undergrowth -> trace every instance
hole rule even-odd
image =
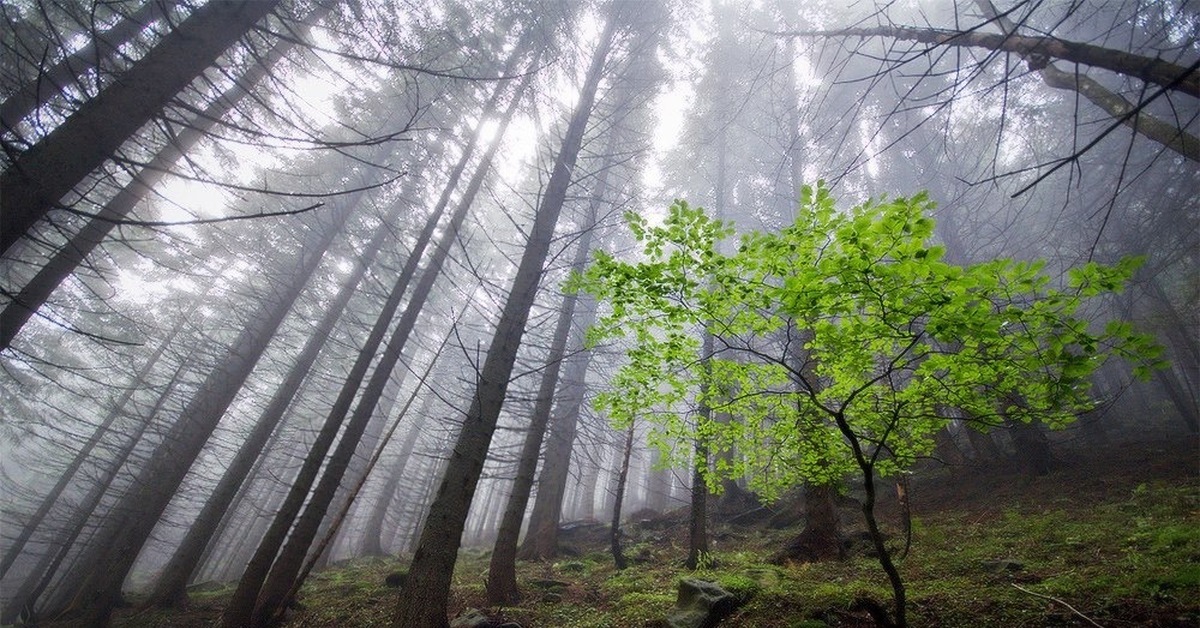
[[[1024,627],[1090,625],[1080,614],[1104,626],[1194,626],[1200,617],[1200,487],[1147,483],[1105,502],[1017,503],[988,516],[950,510],[929,514],[914,521],[913,550],[899,565],[909,587],[912,623],[917,626]],[[761,530],[712,553],[705,568],[693,572],[682,568],[683,549],[668,542],[632,546],[637,562],[625,571],[616,571],[609,555],[599,551],[549,562],[518,564],[524,599],[518,606],[488,609],[493,615],[529,627],[597,628],[661,626],[673,606],[679,579],[693,577],[715,581],[746,602],[724,625],[764,627],[871,626],[866,614],[850,610],[856,599],[867,597],[883,602],[890,600],[888,586],[874,558],[860,556],[832,563],[772,565],[765,560],[790,532]],[[383,578],[400,563],[375,561],[353,564],[315,576],[304,592],[304,609],[293,617],[290,626],[388,626],[395,597],[382,587]],[[456,573],[452,610],[485,606],[483,584],[489,556],[484,552],[464,552]],[[548,581],[561,583],[550,590],[534,584]]]
[[[913,522],[912,551],[898,563],[908,588],[910,621],[913,626],[991,628],[1100,625],[1109,628],[1132,626],[1184,627],[1200,625],[1200,486],[1192,476],[1182,481],[1155,479],[1109,487],[1102,493],[1074,491],[1062,479],[1047,492],[1012,492],[980,505],[948,504],[943,508],[923,504]],[[871,626],[868,615],[851,609],[863,597],[888,605],[891,591],[875,559],[864,555],[828,563],[773,565],[766,560],[796,531],[716,527],[713,551],[696,572],[683,568],[682,535],[627,526],[629,568],[618,572],[603,547],[581,548],[581,553],[551,561],[518,563],[518,579],[525,597],[518,606],[488,609],[484,589],[489,552],[464,549],[457,566],[450,605],[452,614],[471,607],[486,609],[492,616],[530,628],[631,628],[661,626],[673,607],[680,579],[693,577],[717,582],[743,600],[742,606],[721,625],[763,628],[801,628]],[[405,567],[398,559],[362,559],[312,574],[286,624],[291,627],[391,626],[397,591],[384,583],[388,575]],[[115,626],[210,626],[232,590],[227,585],[192,591],[189,611],[121,611]],[[902,545],[894,525],[892,544]]]

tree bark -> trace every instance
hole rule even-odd
[[[294,599],[303,583],[336,538],[340,529],[368,478],[382,456],[383,452],[415,399],[423,389],[445,347],[456,333],[459,320],[455,319],[450,325],[445,336],[431,358],[430,362],[413,391],[393,422],[387,433],[380,440],[371,457],[358,477],[354,486],[347,492],[341,509],[329,523],[328,528],[294,580],[269,623],[274,624],[282,621],[281,613]]]
[[[383,531],[386,516],[408,464],[417,440],[426,421],[426,409],[422,408],[414,418],[414,422],[408,430],[394,459],[394,463],[366,522],[361,543],[358,552],[362,556],[384,556],[388,554],[384,546]],[[429,396],[427,401],[435,397]]]
[[[593,324],[595,316],[594,301],[585,297],[578,306],[582,309],[577,315],[576,331],[566,358],[567,363],[555,396],[557,402],[549,433],[544,462],[538,481],[535,501],[526,538],[518,553],[518,558],[525,560],[546,560],[557,555],[559,521],[562,513],[576,429],[584,398],[586,374],[592,353],[584,347],[583,332]]]
[[[1179,127],[1163,121],[1142,111],[1119,94],[1107,89],[1093,79],[1076,72],[1064,72],[1043,57],[1024,55],[1029,64],[1031,70],[1038,71],[1047,85],[1054,88],[1073,91],[1083,96],[1122,124],[1193,161],[1200,161],[1200,139]],[[1016,36],[1016,25],[1007,17],[1000,14],[990,0],[976,0],[976,4],[988,19],[996,21],[1007,39]],[[1197,63],[1180,73],[1168,71],[1172,78],[1168,85],[1180,85],[1190,77],[1200,82],[1197,72]],[[1194,87],[1191,94],[1196,96]]]
[[[551,410],[578,297],[574,294],[567,294],[561,304],[538,394],[520,455],[516,474],[502,518],[490,562],[487,589],[489,603],[497,605],[511,605],[519,600],[515,569],[518,539],[532,487]],[[593,211],[578,246],[571,268],[572,272],[582,272],[587,262],[595,216]]]
[[[708,443],[698,436],[695,446],[691,495],[691,512],[689,518],[689,551],[685,564],[688,569],[697,569],[702,563],[709,551],[707,530],[708,488],[706,481],[710,455]],[[708,384],[710,369],[708,361],[713,353],[714,345],[713,336],[706,326],[703,332],[701,356],[702,366],[706,373],[701,386],[697,423],[704,423],[712,420],[712,410],[707,399],[709,384]]]
[[[567,294],[560,305],[557,323],[552,338],[535,405],[522,449],[515,478],[498,532],[489,567],[487,590],[489,602],[495,605],[509,605],[517,602],[520,598],[516,580],[516,564],[519,536],[555,398],[554,394],[559,382],[559,374],[565,355],[579,298],[578,294]],[[607,179],[621,134],[618,130],[613,130],[592,196],[583,229],[570,269],[571,273],[582,273],[588,261],[600,203],[607,192]]]
[[[799,37],[883,37],[932,44],[936,46],[971,47],[1013,53],[1041,64],[1051,58],[1105,69],[1184,93],[1193,97],[1200,97],[1200,75],[1183,66],[1160,59],[1138,55],[1115,49],[1061,39],[1051,36],[1024,36],[1016,34],[1006,26],[1007,35],[976,30],[961,31],[897,26],[854,28],[824,31],[790,31],[782,34]],[[998,14],[991,12],[990,19],[998,19]]]
[[[279,4],[279,0],[239,1],[218,0],[201,6],[131,68],[94,98],[88,101],[52,132],[20,155],[0,177],[0,188],[5,192],[0,198],[0,250],[6,251],[66,196],[78,183],[110,157],[170,101]]]
[[[190,315],[203,301],[203,293],[193,304],[192,312],[179,318],[173,328],[139,369],[134,378],[81,449],[75,455],[71,462],[62,473],[55,485],[43,499],[38,508],[28,521],[21,525],[21,531],[12,542],[0,563],[0,577],[5,576],[28,541],[41,525],[52,508],[81,467],[89,460],[91,453],[109,431],[113,423],[127,411],[126,406],[139,387],[157,364],[164,352],[190,319]]]
[[[450,463],[431,507],[400,598],[394,625],[406,628],[441,628],[447,625],[447,602],[451,578],[464,526],[503,402],[530,310],[535,298],[554,233],[594,104],[604,64],[611,48],[618,20],[614,8],[592,60],[541,202],[535,216],[527,244],[479,377],[479,383],[457,442],[452,450]]]
[[[180,364],[175,371],[171,380],[142,420],[136,431],[119,451],[74,510],[69,522],[52,547],[43,555],[38,564],[26,577],[0,616],[0,623],[6,624],[15,622],[20,614],[24,614],[32,620],[36,619],[35,609],[39,599],[51,583],[59,568],[86,527],[89,520],[110,488],[118,473],[133,452],[151,423],[151,417],[155,416],[170,397],[185,368],[185,364]]]

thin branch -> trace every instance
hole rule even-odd
[[[1015,588],[1023,592],[1036,597],[1052,601],[1062,605],[1092,625],[1098,628],[1104,628],[1103,626],[1090,618],[1063,600],[1047,595],[1034,592],[1015,583],[1009,583]]]
[[[308,212],[324,206],[324,203],[317,203],[300,209],[271,212],[263,212],[245,215],[180,221],[154,221],[119,219],[91,213],[65,206],[58,208],[64,211],[98,221],[125,226],[156,227],[167,227],[221,223],[266,218],[297,215]]]

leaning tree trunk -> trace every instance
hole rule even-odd
[[[384,546],[383,532],[386,515],[396,493],[418,439],[426,422],[426,416],[430,402],[436,398],[430,394],[414,418],[414,422],[409,428],[394,458],[394,462],[380,491],[380,495],[373,506],[366,522],[358,552],[359,556],[387,556]]]
[[[165,436],[164,443],[138,473],[132,490],[119,501],[82,565],[83,569],[70,585],[76,593],[69,610],[96,624],[105,622],[120,597],[121,585],[142,547],[215,428],[261,356],[284,318],[316,269],[324,253],[349,216],[349,207],[341,206],[319,227],[308,231],[295,269],[284,274],[287,278],[274,294],[264,302],[229,348],[227,357],[204,381]]]
[[[500,145],[500,141],[529,83],[528,78],[517,90],[502,118],[496,137],[480,162],[449,223],[444,230],[397,326],[390,338],[331,458],[326,463],[323,450],[318,456],[311,453],[305,465],[313,464],[313,475],[325,463],[325,471],[299,517],[283,510],[276,517],[282,522],[270,540],[277,548],[294,519],[296,523],[276,559],[274,549],[264,540],[262,553],[256,554],[253,571],[249,568],[239,584],[238,594],[224,615],[225,626],[265,626],[284,602],[344,474],[395,366],[440,273],[472,203],[486,177]],[[379,345],[375,343],[360,354],[361,371],[353,371],[358,381],[348,380],[328,421],[337,421],[328,438],[332,441],[358,391],[359,384]],[[419,245],[415,247],[404,270],[407,274],[389,297],[389,308],[380,316],[379,337],[385,332],[434,229],[428,227]],[[248,618],[241,616],[251,589],[255,591],[253,608]],[[308,487],[304,485],[298,495],[307,495]],[[260,585],[254,581],[261,571]]]
[[[496,328],[493,341],[479,375],[479,382],[444,477],[431,507],[400,598],[394,625],[406,628],[441,628],[447,624],[447,603],[451,579],[463,530],[506,392],[530,310],[534,302],[559,215],[562,208],[596,98],[604,64],[611,48],[618,20],[614,9],[595,52],[541,202],[538,207],[510,294]]]
[[[132,67],[94,98],[89,100],[48,135],[20,154],[0,178],[0,250],[7,251],[90,173],[115,154],[122,144],[160,112],[170,101],[279,4],[279,0],[231,1],[219,0],[201,6]]]
[[[515,603],[519,598],[516,579],[516,562],[519,536],[535,475],[554,400],[554,392],[558,385],[560,369],[564,358],[579,298],[577,294],[567,294],[560,306],[557,320],[530,423],[527,429],[514,481],[498,532],[489,567],[487,590],[489,602],[498,605]],[[571,266],[571,273],[582,273],[588,260],[600,202],[607,190],[607,178],[620,133],[614,132],[608,143],[607,156],[602,165],[583,228]]]
[[[355,501],[384,452],[386,447],[416,398],[421,393],[447,344],[457,333],[457,328],[461,318],[452,321],[443,339],[431,358],[429,363],[414,389],[387,432],[382,438],[354,484],[348,491],[341,509],[328,524],[328,529],[323,533],[321,541],[315,547],[279,604],[269,623],[274,624],[282,620],[282,613],[295,597],[308,576],[320,561],[336,538],[342,525],[346,520]]]
[[[39,72],[35,79],[21,85],[0,104],[0,128],[9,131],[15,131],[20,122],[73,84],[81,82],[81,78],[94,70],[102,60],[111,57],[115,52],[154,22],[162,17],[165,5],[156,0],[148,0],[132,15],[122,17],[115,25],[102,33],[94,33],[92,41],[47,69]]]
[[[20,330],[56,289],[83,261],[158,183],[167,177],[176,163],[196,145],[211,129],[228,116],[254,86],[267,77],[271,69],[295,45],[293,41],[279,41],[256,65],[246,70],[236,83],[215,99],[182,129],[143,167],[137,171],[123,188],[107,201],[96,217],[84,224],[13,297],[0,313],[0,350],[8,347]],[[306,18],[306,24],[320,20],[334,5],[315,8]],[[146,4],[157,5],[159,0],[149,0]]]
[[[170,381],[140,423],[136,431],[118,451],[117,455],[111,460],[76,507],[63,531],[55,540],[53,547],[43,555],[36,566],[25,578],[0,616],[0,625],[16,622],[19,614],[25,615],[32,623],[36,618],[35,610],[39,599],[52,582],[61,564],[65,560],[78,539],[87,527],[87,523],[127,460],[133,453],[155,416],[170,397],[176,384],[181,380],[186,364],[182,362],[176,369]]]
[[[288,375],[279,386],[206,502],[185,536],[160,574],[146,604],[163,607],[179,606],[187,602],[186,587],[225,514],[251,470],[292,401],[353,295],[366,271],[371,265],[389,231],[380,228],[366,247],[354,269],[337,294],[326,306],[322,318],[312,330],[300,353],[293,360]],[[393,209],[388,220],[392,222],[398,217],[398,209]]]
[[[525,560],[546,560],[557,556],[559,523],[562,513],[577,426],[584,398],[586,373],[591,360],[591,352],[585,348],[581,332],[576,332],[571,344],[572,350],[568,353],[566,370],[560,379],[560,385],[556,394],[557,410],[552,420],[542,470],[538,480],[536,495],[525,540],[518,553],[518,558]],[[594,301],[585,297],[579,316],[578,331],[591,327],[595,317]]]
[[[132,383],[128,386],[84,445],[75,455],[72,461],[61,474],[55,485],[43,499],[38,508],[28,521],[22,524],[18,533],[0,562],[0,577],[5,576],[28,541],[39,528],[54,505],[80,469],[91,458],[91,453],[109,431],[113,423],[127,412],[127,405],[140,385],[157,364],[168,347],[203,301],[203,295],[193,303],[191,312],[179,317],[175,325],[137,372]]]

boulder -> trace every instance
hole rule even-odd
[[[522,628],[520,624],[515,622],[507,622],[502,619],[495,619],[487,615],[484,611],[473,608],[467,608],[449,623],[449,628]]]
[[[450,622],[450,628],[491,628],[495,625],[491,618],[482,611],[474,608],[467,608]]]
[[[733,613],[739,605],[738,598],[715,583],[696,579],[685,579],[680,582],[678,595],[675,609],[667,619],[667,624],[672,628],[714,628],[726,617]]]

